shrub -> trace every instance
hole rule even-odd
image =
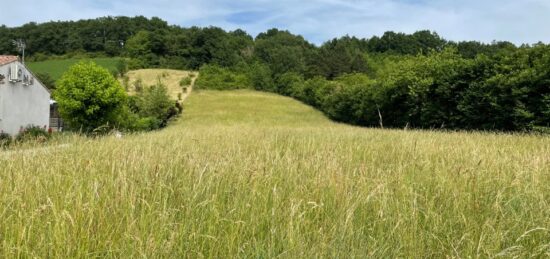
[[[143,82],[141,78],[139,78],[135,80],[133,84],[134,88],[135,91],[137,92],[141,92],[143,89]]]
[[[2,132],[0,134],[0,148],[6,147],[11,145],[13,139],[12,138],[9,134]]]
[[[138,93],[134,96],[130,97],[128,102],[129,110],[124,122],[122,126],[130,130],[154,130],[166,126],[168,121],[182,111],[177,105],[178,103],[170,99],[166,86],[159,81],[156,85],[149,87]]]
[[[129,89],[129,77],[126,75],[125,74],[122,78],[122,83],[125,90],[128,91]]]
[[[116,64],[116,68],[117,76],[124,77],[128,70],[128,62],[124,59],[119,59]]]
[[[118,116],[126,101],[127,95],[120,83],[110,74],[108,70],[99,66],[92,62],[80,62],[69,69],[58,82],[58,86],[54,93],[54,97],[58,103],[61,116],[74,128],[88,132],[100,126],[108,124],[116,125]]]
[[[260,63],[256,62],[248,68],[248,76],[250,80],[252,86],[257,90],[272,92],[276,91],[275,85],[272,79],[272,72],[268,66]]]
[[[532,132],[542,134],[550,135],[550,127],[539,126],[535,126],[532,128]]]
[[[187,87],[187,86],[191,85],[192,81],[190,77],[185,77],[180,80],[179,85],[183,88]]]
[[[50,138],[50,134],[44,129],[40,127],[36,126],[28,126],[19,133],[16,137],[16,141],[20,142],[31,141],[36,141],[43,142],[49,139]]]
[[[200,70],[201,75],[198,79],[195,85],[196,85],[197,89],[229,90],[234,89],[240,89],[251,88],[251,84],[249,78],[246,74],[231,70],[227,68],[223,68],[215,65],[204,65]]]

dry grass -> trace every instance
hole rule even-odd
[[[190,258],[281,257],[285,258],[338,257],[415,258],[476,257],[550,257],[550,138],[540,136],[481,133],[459,133],[366,129],[332,123],[318,112],[291,99],[268,94],[246,91],[222,92],[202,91],[193,93],[187,101],[183,117],[165,130],[153,133],[97,140],[75,137],[65,140],[69,147],[0,159],[0,258],[27,257],[139,257]]]
[[[190,86],[193,86],[199,72],[182,71],[180,70],[162,69],[143,69],[139,70],[130,71],[126,74],[129,78],[129,84],[130,86],[128,90],[129,94],[135,94],[135,89],[133,86],[134,82],[138,79],[142,80],[144,86],[149,86],[157,84],[158,80],[160,79],[162,83],[166,86],[171,97],[178,100],[178,95],[181,94],[183,99],[187,92],[180,85],[180,81],[184,78],[190,77],[190,74],[194,74],[195,76],[191,78],[192,82]]]

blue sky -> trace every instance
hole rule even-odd
[[[31,21],[42,22],[53,20],[68,20],[123,15],[128,16],[143,15],[148,17],[157,16],[173,24],[184,26],[217,26],[230,30],[241,28],[254,36],[258,33],[274,27],[285,29],[304,36],[309,40],[318,44],[330,39],[348,34],[360,37],[379,35],[388,30],[410,33],[422,29],[429,29],[437,32],[446,39],[455,40],[476,40],[486,42],[494,40],[506,40],[516,43],[550,42],[550,0],[374,0],[221,0],[137,0],[133,1],[107,0],[26,0],[20,1],[0,0],[0,25],[17,26]]]

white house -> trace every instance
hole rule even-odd
[[[50,91],[40,82],[34,76],[19,60],[17,56],[0,56],[0,131],[12,135],[16,135],[23,128],[30,126],[37,126],[45,128],[49,128],[50,105]]]

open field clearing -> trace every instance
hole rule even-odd
[[[42,73],[49,74],[54,80],[58,80],[71,66],[81,61],[92,61],[97,64],[108,69],[110,71],[115,71],[117,62],[118,62],[119,58],[93,58],[91,59],[71,59],[55,60],[51,60],[36,62],[28,62],[27,64],[29,68],[35,73]]]
[[[127,72],[129,86],[127,91],[131,94],[135,93],[136,89],[135,88],[136,80],[141,80],[142,86],[147,87],[158,84],[158,80],[167,87],[168,92],[171,97],[177,100],[179,96],[184,97],[187,93],[187,88],[192,86],[197,78],[197,72],[193,72],[169,69],[142,69],[140,70],[135,70]],[[184,78],[189,78],[189,84],[185,84],[183,87],[179,84]]]
[[[333,123],[312,108],[285,97],[245,90],[220,92],[214,91],[195,91],[186,101],[183,117],[162,131],[126,136],[121,139],[110,137],[95,140],[77,137],[66,140],[63,148],[24,155],[0,157],[0,258],[30,257],[72,258],[77,257],[219,258],[256,257],[308,258],[315,257],[440,258],[451,257],[550,257],[550,137],[483,133],[461,133],[368,129]]]

